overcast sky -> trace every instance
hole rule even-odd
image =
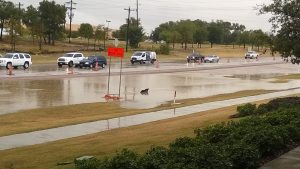
[[[245,25],[247,29],[261,29],[266,32],[270,32],[271,25],[268,21],[269,15],[257,15],[258,11],[254,9],[257,5],[265,4],[269,4],[272,0],[139,0],[139,17],[146,32],[149,33],[153,30],[160,24],[169,21],[177,21],[183,19],[189,19],[193,20],[198,19],[210,22],[213,20],[222,20]],[[114,29],[118,29],[120,25],[125,23],[128,15],[127,11],[123,9],[129,7],[136,9],[136,0],[75,0],[72,2],[76,2],[74,13],[73,23],[89,23],[93,25],[99,25],[99,24],[107,26],[106,20],[110,20],[109,27]],[[19,0],[9,0],[17,4],[20,1],[24,5],[21,7],[25,8],[30,5],[37,7],[41,0],[29,0],[23,1]],[[55,0],[56,3],[63,4],[66,2],[71,0]],[[131,16],[136,17],[136,12],[132,12]]]

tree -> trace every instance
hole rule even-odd
[[[2,41],[4,25],[5,25],[5,22],[9,22],[8,21],[12,15],[11,16],[13,9],[14,11],[14,7],[15,8],[13,3],[11,2],[7,2],[4,0],[0,0],[0,30],[1,28],[0,37],[0,41]]]
[[[16,38],[17,32],[20,36],[21,32],[21,28],[22,30],[20,19],[21,21],[21,15],[22,17],[23,10],[19,10],[19,8],[13,7],[11,9],[10,7],[8,12],[9,16],[9,21],[8,19],[9,30],[11,45],[12,48],[10,49],[13,51],[15,51]]]
[[[66,14],[66,9],[64,5],[60,5],[55,3],[55,1],[52,1],[50,2],[46,0],[43,0],[43,1],[39,3],[38,11],[39,11],[41,19],[42,24],[44,25],[43,30],[43,31],[47,37],[48,41],[48,44],[50,44],[54,45],[56,39],[57,39],[64,36],[60,36],[64,33],[64,26]]]
[[[144,33],[143,28],[140,23],[138,27],[137,26],[137,22],[135,18],[130,18],[129,21],[129,28],[128,33],[129,45],[134,48],[138,47],[139,43],[140,42],[141,42],[144,36]],[[128,23],[121,25],[118,31],[114,33],[114,37],[116,34],[121,39],[126,39],[127,31],[127,27]],[[127,19],[126,20],[127,22]]]
[[[116,30],[112,32],[112,36],[115,38],[121,39],[120,32],[120,30]]]
[[[41,21],[38,10],[31,5],[29,6],[28,6],[26,11],[23,17],[23,22],[29,30],[30,32],[31,37],[32,35],[33,42],[34,44],[34,36],[36,35],[40,35],[41,37]]]
[[[105,31],[103,27],[101,26],[103,25],[98,25],[94,33],[94,51],[96,46],[96,41],[100,41],[100,40],[105,38]]]
[[[267,13],[271,13],[273,16],[268,20],[272,23],[273,27],[273,32],[277,32],[276,38],[277,40],[274,45],[275,45],[275,50],[279,51],[282,54],[287,54],[287,53],[295,55],[296,57],[300,57],[300,28],[300,14],[299,10],[300,8],[300,4],[299,0],[271,0],[274,1],[270,4],[266,5],[264,3],[260,9],[260,13],[262,14]]]
[[[175,48],[175,44],[180,38],[181,37],[179,33],[177,32],[179,31],[173,30],[166,30],[162,31],[159,35],[159,39],[161,40],[164,40],[167,44],[168,45],[172,42],[173,49]]]
[[[238,43],[239,37],[245,29],[245,26],[244,25],[240,25],[237,23],[233,23],[232,26],[232,33],[231,33],[229,38],[231,43],[232,43],[234,49],[235,42],[236,43]]]
[[[195,32],[195,24],[190,20],[180,20],[182,21],[178,22],[177,26],[176,30],[177,29],[181,37],[181,42],[184,43],[185,47],[184,47],[186,51],[187,47],[187,43],[191,42],[194,43],[193,38],[193,36]]]
[[[199,47],[201,48],[202,43],[203,43],[207,40],[208,34],[207,26],[207,22],[206,22],[199,20],[195,20],[194,22],[196,27],[193,39],[194,39],[194,40],[198,45],[198,49]]]
[[[129,30],[128,37],[129,35],[129,43],[131,47],[136,48],[138,47],[139,43],[140,42],[141,42],[144,36],[143,28],[139,26],[139,27],[134,26],[136,27],[131,27]]]
[[[217,22],[218,28],[222,30],[221,33],[222,34],[221,37],[221,42],[224,44],[228,44],[232,41],[230,41],[230,37],[232,29],[232,26],[230,22],[227,22],[220,20],[218,21]]]
[[[154,29],[156,30],[152,31],[151,36],[150,36],[152,40],[156,42],[157,41],[163,40],[162,38],[161,40],[160,34],[165,31],[172,31],[176,30],[176,25],[177,23],[170,21],[165,23],[158,25],[160,26]]]
[[[93,28],[91,24],[87,23],[82,23],[80,26],[79,30],[78,30],[80,35],[85,38],[88,39],[88,47],[89,45],[89,41],[91,37],[92,39],[93,33]]]
[[[208,40],[211,44],[211,48],[212,48],[214,43],[219,43],[221,42],[222,34],[222,28],[218,27],[217,23],[213,22],[209,24],[208,29]]]
[[[264,42],[267,42],[267,37],[268,37],[263,31],[259,29],[260,30],[254,30],[250,36],[252,36],[253,40],[253,44],[257,46],[258,47],[258,51],[260,50],[260,46],[262,46],[266,43]]]
[[[243,44],[244,50],[246,48],[246,44],[249,43],[250,33],[249,31],[244,31],[240,34],[238,34],[237,40],[239,44]]]

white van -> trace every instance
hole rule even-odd
[[[149,62],[153,64],[155,64],[153,63],[157,60],[156,58],[156,54],[155,52],[147,51],[137,51],[136,53],[135,51],[131,57],[130,63],[131,62],[133,64],[137,62],[141,64],[143,64],[147,62]]]

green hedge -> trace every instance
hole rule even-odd
[[[94,160],[76,163],[76,169],[86,169],[87,165],[91,169],[100,169],[104,168],[111,169],[116,169],[120,168],[125,169],[191,169],[199,168],[204,169],[254,169],[259,167],[262,161],[275,157],[295,146],[300,140],[300,109],[299,98],[287,98],[285,99],[276,99],[264,105],[264,111],[268,109],[268,112],[257,112],[258,107],[254,112],[255,116],[250,116],[240,120],[226,123],[221,123],[200,129],[196,129],[194,138],[185,137],[177,139],[171,143],[168,148],[160,147],[153,147],[144,154],[138,154],[133,151],[125,149],[115,155],[115,156],[101,160]]]

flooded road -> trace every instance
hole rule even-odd
[[[226,100],[212,102],[195,105],[171,109],[152,112],[120,117],[109,119],[90,122],[48,129],[36,131],[5,136],[0,137],[0,151],[9,149],[14,148],[39,144],[65,139],[82,136],[84,135],[93,134],[110,130],[133,126],[151,122],[185,116],[197,113],[199,114],[207,111],[246,103],[251,102],[270,99],[278,97],[282,97],[296,93],[300,93],[300,88],[291,89],[275,92],[253,96],[250,96]]]
[[[254,90],[258,89],[273,90],[278,90],[297,87],[300,86],[300,80],[293,80],[286,83],[272,83],[272,77],[291,73],[299,73],[299,66],[295,66],[290,64],[276,64],[272,65],[267,65],[251,67],[246,67],[217,69],[188,72],[167,73],[155,74],[140,74],[126,75],[122,76],[121,89],[121,97],[120,106],[130,108],[149,108],[157,106],[173,99],[175,90],[177,94],[175,98],[180,99],[203,97],[246,90]],[[107,86],[108,80],[107,76],[99,74],[92,77],[79,77],[39,80],[38,78],[30,79],[8,80],[1,80],[0,85],[0,114],[13,113],[20,110],[74,104],[100,102],[105,102],[104,96],[107,92]],[[119,76],[111,76],[110,83],[110,94],[118,94],[119,90]],[[149,87],[149,95],[141,95],[140,91]],[[176,63],[172,67],[185,68],[184,64]]]

